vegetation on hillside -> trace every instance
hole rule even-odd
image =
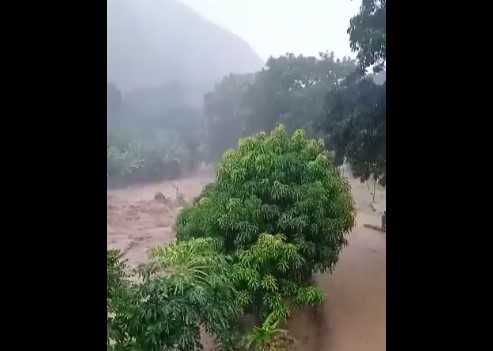
[[[204,158],[202,137],[200,131],[199,115],[194,109],[181,100],[184,93],[173,89],[179,86],[172,85],[162,91],[164,98],[155,95],[155,91],[145,92],[136,92],[124,94],[113,84],[107,84],[107,168],[108,186],[124,186],[137,182],[153,182],[165,179],[175,179],[187,171],[195,169]]]
[[[174,148],[156,144],[148,144],[141,142],[134,138],[125,137],[121,134],[108,134],[107,141],[107,182],[108,186],[113,187],[123,186],[139,182],[153,182],[165,179],[177,179],[187,167],[183,166],[189,165],[194,168],[196,155],[192,152],[183,149],[181,153]]]

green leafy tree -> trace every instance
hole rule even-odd
[[[327,90],[355,69],[355,62],[348,58],[341,60],[335,58],[334,53],[320,53],[320,57],[307,57],[300,55],[289,54],[268,60],[266,67],[255,76],[255,81],[246,92],[246,99],[250,112],[247,122],[247,133],[251,134],[263,130],[271,130],[278,124],[284,124],[290,132],[296,129],[304,129],[310,134],[315,134],[312,123],[316,120],[323,106],[324,98]]]
[[[234,147],[239,138],[264,130],[270,130],[279,124],[284,124],[290,132],[298,128],[305,129],[309,135],[317,135],[318,131],[314,128],[313,124],[319,116],[322,109],[326,92],[339,81],[356,68],[356,63],[347,57],[340,60],[335,58],[333,53],[321,53],[319,57],[296,56],[291,54],[269,59],[264,69],[254,75],[231,75],[227,77],[211,92],[206,95],[204,101],[204,112],[208,131],[211,155],[218,157],[229,147]]]
[[[329,93],[326,98],[326,111],[327,116],[322,123],[329,137],[328,143],[335,151],[337,164],[341,164],[344,157],[352,168],[354,176],[358,177],[362,181],[366,181],[371,177],[378,179],[382,179],[386,173],[386,82],[382,85],[375,84],[371,79],[350,77],[340,86]]]
[[[253,81],[253,74],[241,75],[230,74],[229,76],[224,77],[220,83],[216,84],[214,90],[204,95],[204,107],[205,125],[207,132],[207,139],[209,147],[209,159],[215,161],[219,159],[224,150],[234,146],[237,142],[238,138],[243,135],[248,117],[248,106],[246,106],[244,97],[246,89]]]
[[[357,53],[358,64],[361,71],[365,72],[367,67],[373,66],[374,73],[384,70],[386,59],[386,0],[362,0],[359,13],[350,20],[350,26],[348,30],[350,37],[350,43],[351,49]]]
[[[364,182],[371,178],[385,185],[386,181],[386,90],[385,73],[386,53],[386,0],[363,0],[359,13],[350,20],[350,26],[348,30],[352,50],[357,52],[359,70],[347,76],[345,80],[333,87],[326,96],[323,117],[319,126],[326,131],[328,143],[335,151],[337,164],[341,164],[344,159],[349,163],[355,176]],[[372,65],[375,76],[365,76],[366,69]]]
[[[290,138],[284,126],[279,126],[269,135],[262,133],[239,141],[238,149],[226,152],[218,170],[215,183],[209,186],[199,200],[193,205],[182,212],[177,221],[177,238],[181,240],[198,237],[212,237],[220,239],[226,253],[232,254],[240,250],[248,249],[256,244],[261,233],[281,233],[286,237],[286,242],[294,244],[305,262],[298,276],[306,281],[313,272],[321,272],[332,269],[337,262],[339,253],[346,243],[345,236],[354,226],[355,212],[349,186],[336,170],[330,153],[324,149],[324,143],[306,139],[304,131],[298,130]]]
[[[211,239],[198,239],[155,248],[150,251],[150,262],[139,268],[140,279],[132,281],[124,276],[121,261],[114,259],[115,253],[108,253],[108,331],[108,350],[183,351],[202,350],[200,339],[200,326],[204,326],[207,331],[227,345],[231,336],[232,323],[241,311],[241,306],[236,298],[230,275],[230,264],[227,257],[217,253],[217,242]]]

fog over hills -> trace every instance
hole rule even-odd
[[[175,0],[107,0],[107,80],[117,85],[120,89],[127,91],[135,89],[155,87],[175,83],[194,88],[202,93],[209,89],[224,76],[230,73],[243,73],[257,71],[264,65],[263,61],[245,41],[228,31],[208,21],[183,4]]]

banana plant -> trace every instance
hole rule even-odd
[[[142,159],[138,159],[127,150],[120,150],[110,145],[107,149],[107,176],[117,175],[115,174],[121,175],[130,174],[143,166],[144,160]]]
[[[288,331],[283,329],[278,328],[280,321],[275,315],[274,313],[270,313],[266,319],[263,323],[261,327],[255,327],[244,339],[243,343],[243,347],[248,350],[257,351],[268,351],[275,350],[274,345],[277,339],[286,335],[287,337]]]

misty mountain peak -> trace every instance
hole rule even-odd
[[[188,85],[203,86],[206,90],[228,73],[245,73],[259,70],[265,64],[249,45],[236,35],[208,21],[185,5],[175,0],[107,0],[107,79],[124,90],[158,86],[172,82],[181,82]]]

